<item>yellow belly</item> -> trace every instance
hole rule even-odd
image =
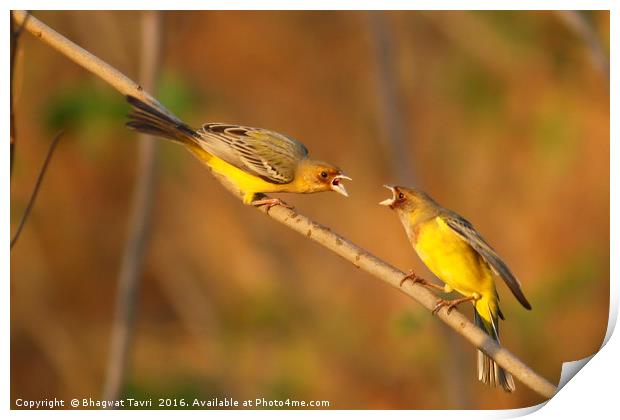
[[[472,296],[475,292],[481,296],[494,297],[495,293],[494,282],[491,271],[486,263],[473,248],[455,232],[440,218],[435,218],[419,225],[414,245],[416,252],[427,267],[440,279],[452,288],[465,296]]]
[[[249,204],[253,201],[255,194],[260,193],[281,192],[287,190],[287,184],[279,184],[271,183],[259,177],[249,174],[242,170],[211,154],[196,145],[187,145],[188,149],[202,162],[208,166],[216,177],[222,182],[229,185],[243,194],[243,200],[245,204]]]

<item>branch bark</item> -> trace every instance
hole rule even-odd
[[[14,159],[14,152],[16,140],[16,131],[14,112],[13,113],[14,105],[14,79],[15,67],[17,58],[18,42],[24,26],[28,19],[29,14],[26,17],[16,29],[14,26],[14,20],[11,18],[10,29],[10,104],[10,176],[12,174]]]
[[[129,349],[133,336],[140,271],[148,237],[151,212],[156,179],[155,162],[157,142],[150,135],[139,134],[138,139],[138,150],[137,173],[132,200],[132,208],[129,220],[129,231],[119,271],[115,319],[111,336],[107,371],[103,394],[105,400],[117,400],[120,395],[128,367]],[[161,27],[159,11],[143,11],[142,16],[141,67],[140,78],[145,87],[151,91],[154,87],[159,64]]]
[[[406,281],[401,288],[399,284],[405,273],[401,271],[327,228],[292,210],[277,205],[268,211],[262,207],[258,209],[268,216],[321,245],[350,262],[358,268],[367,272],[409,296],[430,311],[434,308],[437,298],[422,286]],[[449,314],[443,308],[436,317],[495,360],[498,364],[511,373],[525,385],[545,398],[550,398],[556,393],[556,386],[537,373],[506,349],[501,346],[471,322],[456,309]],[[51,29],[32,16],[25,26],[27,30],[74,61],[109,83],[125,96],[129,94],[142,98],[148,97],[151,104],[156,104],[162,112],[171,113],[126,76]],[[20,23],[26,18],[26,12],[15,12],[16,22]],[[237,191],[233,193],[241,198]]]

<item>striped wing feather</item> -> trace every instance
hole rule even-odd
[[[298,162],[307,157],[308,152],[304,145],[294,139],[272,131],[263,129],[218,123],[204,124],[197,132],[200,138],[199,145],[208,152],[222,159],[228,163],[273,183],[284,184],[293,181]]]
[[[470,222],[455,213],[447,210],[442,216],[450,228],[454,231],[482,256],[496,274],[503,279],[518,301],[527,309],[531,309],[531,306],[525,297],[519,282],[499,256],[477,231]]]

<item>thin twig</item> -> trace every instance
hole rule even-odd
[[[437,297],[421,285],[405,282],[401,288],[399,283],[406,274],[325,227],[294,211],[281,206],[277,206],[268,211],[263,208],[257,209],[277,221],[320,244],[353,264],[406,294],[430,311],[434,308]],[[455,309],[449,315],[443,308],[435,317],[445,323],[475,346],[494,359],[498,364],[531,389],[546,398],[551,398],[555,393],[557,387],[537,373],[468,320],[465,316]],[[107,81],[124,95],[144,94],[124,75],[106,64],[101,68],[93,64],[93,56],[52,30],[33,17],[26,25],[26,29],[79,64],[87,68],[96,75]],[[14,14],[19,23],[24,16],[23,12]],[[160,105],[162,112],[171,113]],[[234,191],[237,197],[242,198],[238,191]],[[103,61],[96,59],[97,64]]]
[[[609,60],[603,49],[601,41],[597,35],[594,28],[584,15],[583,12],[570,10],[560,10],[555,12],[569,28],[582,39],[588,51],[588,55],[593,66],[609,81]]]
[[[23,213],[18,226],[14,235],[10,242],[10,249],[12,249],[20,236],[26,221],[33,207],[44,176],[56,146],[64,133],[60,132],[55,136],[50,145],[43,164],[36,180],[35,185],[27,205]]]
[[[148,234],[155,184],[155,163],[156,143],[150,135],[139,135],[137,172],[132,201],[132,208],[129,220],[129,231],[119,271],[115,318],[111,336],[106,378],[103,392],[104,400],[116,400],[120,397],[121,391],[128,368],[128,355],[133,334],[139,276]],[[141,71],[140,78],[145,87],[150,90],[154,88],[160,53],[160,14],[154,11],[146,11],[142,13]]]
[[[14,79],[16,56],[17,58],[18,41],[24,27],[30,17],[29,13],[16,29],[14,29],[14,20],[11,18],[10,31],[10,175],[12,175],[14,159],[14,152],[16,140],[16,131],[14,113]]]
[[[402,182],[414,182],[414,176],[409,159],[410,153],[406,138],[411,142],[411,136],[405,136],[406,126],[403,116],[402,98],[399,93],[397,71],[395,64],[395,57],[394,46],[391,41],[385,12],[371,11],[367,16],[376,64],[377,90],[380,101],[380,108],[379,112],[385,135],[386,148],[388,152],[389,161],[397,179]]]

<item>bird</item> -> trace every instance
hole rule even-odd
[[[396,211],[411,243],[418,256],[434,275],[444,282],[443,287],[426,281],[416,276],[412,271],[402,279],[401,285],[408,280],[448,293],[455,291],[461,294],[462,298],[451,300],[439,299],[433,311],[434,315],[445,306],[448,313],[459,304],[469,301],[474,305],[474,323],[499,343],[499,318],[505,319],[499,307],[499,296],[496,289],[493,273],[503,279],[516,298],[529,311],[531,306],[524,294],[520,283],[496,252],[474,227],[471,223],[458,214],[439,205],[427,194],[415,188],[385,185],[392,193],[392,197],[378,203]],[[511,374],[496,364],[494,360],[478,349],[477,359],[478,379],[483,383],[493,387],[500,386],[507,392],[515,391],[515,385]]]
[[[168,115],[134,96],[125,97],[132,107],[126,126],[133,130],[171,140],[183,145],[201,161],[208,166],[219,180],[240,193],[244,204],[256,206],[266,205],[268,209],[276,205],[292,208],[277,198],[265,198],[264,194],[275,192],[302,193],[312,193],[332,190],[348,198],[348,195],[342,180],[352,180],[336,166],[322,161],[310,159],[308,155],[308,149],[299,141],[289,136],[265,129],[225,123],[205,123],[198,129],[194,129],[174,116]]]

